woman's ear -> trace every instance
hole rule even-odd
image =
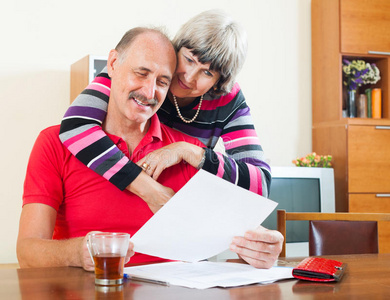
[[[111,50],[108,57],[107,64],[108,75],[111,77],[112,77],[112,74],[115,70],[116,64],[118,60],[118,55],[119,55],[117,50],[113,49],[114,50]]]

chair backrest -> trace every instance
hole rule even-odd
[[[378,226],[377,221],[341,221],[332,220],[328,221],[309,221],[309,256],[331,255],[354,254],[378,253]]]
[[[375,223],[379,221],[390,221],[390,214],[382,213],[322,213],[300,212],[287,212],[284,210],[277,210],[277,228],[282,234],[284,238],[283,247],[280,256],[285,258],[286,252],[286,221],[320,221],[318,220],[327,221],[374,221]],[[371,232],[371,236],[375,236],[375,233]],[[341,253],[333,253],[336,254],[343,254]],[[309,255],[315,255],[314,253]],[[378,241],[375,242],[378,244]]]

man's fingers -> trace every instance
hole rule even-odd
[[[262,227],[255,230],[250,230],[245,233],[244,237],[249,240],[255,241],[259,241],[272,244],[277,243],[281,243],[283,240],[283,235],[279,232],[275,230],[269,230]]]
[[[126,254],[125,260],[125,264],[129,262],[131,258],[134,254],[133,247],[134,249],[134,246],[132,242],[129,242],[129,246],[128,250]]]
[[[264,260],[254,259],[254,258],[242,255],[240,255],[241,258],[247,262],[247,263],[256,268],[260,268],[267,269],[272,267],[274,263],[274,260],[272,259]]]

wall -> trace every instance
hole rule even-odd
[[[292,165],[290,161],[311,151],[311,68],[310,45],[310,0],[199,0],[193,4],[183,0],[158,1],[104,1],[100,0],[90,1],[15,0],[2,3],[0,62],[1,114],[0,120],[2,145],[0,152],[2,171],[0,176],[0,263],[16,263],[15,246],[22,201],[23,182],[29,153],[40,130],[50,125],[59,123],[69,103],[70,65],[87,54],[105,55],[114,47],[126,30],[134,26],[145,25],[165,25],[172,36],[183,22],[205,9],[222,8],[231,14],[247,28],[249,39],[249,51],[247,60],[238,80],[250,105],[258,135],[272,166]]]

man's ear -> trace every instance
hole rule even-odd
[[[112,77],[112,73],[114,72],[116,65],[116,64],[118,60],[118,50],[117,52],[114,48],[113,50],[111,50],[108,57],[107,64],[108,75],[111,77]]]

